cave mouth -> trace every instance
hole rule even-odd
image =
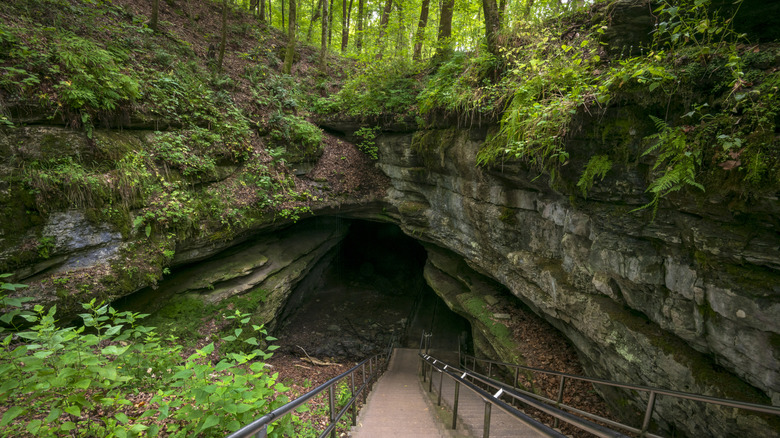
[[[432,331],[443,347],[457,351],[459,341],[468,346],[471,330],[469,322],[461,316],[451,311],[443,301],[427,284],[423,275],[428,253],[419,242],[403,233],[397,225],[384,223],[343,219],[350,229],[342,241],[294,290],[281,312],[279,325],[274,333],[281,352],[297,355],[307,354],[320,357],[360,359],[382,351],[392,343],[397,347],[414,348],[419,346],[422,331]]]

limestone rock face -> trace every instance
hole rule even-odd
[[[294,289],[345,236],[349,228],[336,218],[324,218],[309,221],[272,233],[256,236],[241,244],[217,254],[205,261],[180,269],[160,283],[156,289],[142,292],[143,297],[135,297],[134,301],[158,307],[180,297],[195,298],[211,305],[238,295],[262,295],[261,304],[252,315],[256,320],[265,324],[268,329],[274,329],[278,315]],[[146,311],[155,309],[147,307]]]
[[[575,344],[589,373],[607,379],[770,404],[770,400],[777,404],[780,387],[780,274],[777,269],[780,240],[775,232],[734,219],[726,207],[688,205],[659,212],[655,221],[625,205],[626,197],[614,198],[616,191],[638,197],[634,202],[640,206],[643,181],[630,171],[606,181],[588,200],[550,190],[546,181],[536,180],[521,163],[508,163],[493,169],[478,167],[475,158],[484,136],[475,131],[450,129],[411,133],[391,133],[379,139],[381,161],[377,164],[393,181],[386,199],[405,232],[459,254],[471,268],[496,280],[560,330]],[[656,423],[682,430],[692,436],[716,436],[740,430],[754,436],[770,436],[772,428],[753,415],[733,419],[731,413],[663,397],[656,402]],[[437,265],[437,257],[432,252],[426,274],[429,283],[451,304],[470,290]],[[630,402],[641,412],[647,400],[624,393],[609,394],[613,404]],[[476,325],[474,339],[489,337],[489,330]],[[755,217],[766,218],[766,212],[756,211]],[[492,348],[502,358],[507,355]]]

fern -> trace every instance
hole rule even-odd
[[[578,182],[577,185],[581,190],[584,197],[587,198],[587,192],[592,188],[596,178],[599,177],[602,181],[609,170],[611,170],[613,164],[607,155],[597,155],[590,158],[583,173]]]
[[[651,115],[651,118],[660,132],[647,138],[655,141],[641,156],[645,156],[658,151],[658,156],[652,169],[653,173],[657,175],[650,183],[646,191],[654,196],[650,202],[632,211],[644,209],[649,207],[653,207],[653,219],[655,217],[659,203],[662,198],[687,186],[692,186],[704,192],[705,187],[696,181],[696,171],[701,162],[701,150],[689,144],[684,131],[678,127],[671,127],[664,121]]]

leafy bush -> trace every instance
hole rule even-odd
[[[374,127],[362,127],[353,134],[362,140],[357,144],[357,148],[374,160],[378,160],[378,148],[375,143],[377,133],[381,128],[378,126]]]
[[[118,48],[111,51],[101,48],[91,41],[75,36],[63,36],[58,42],[54,50],[55,60],[63,65],[64,78],[55,87],[59,92],[62,100],[65,104],[74,109],[91,108],[89,109],[111,111],[117,108],[121,103],[134,101],[141,96],[139,82],[134,78],[120,72],[119,64],[125,60],[126,55]]]
[[[322,148],[322,132],[318,127],[298,116],[276,112],[269,120],[269,124],[271,129],[269,135],[272,141],[273,145],[287,149],[285,154],[288,161],[296,162],[306,158],[320,155]]]
[[[168,165],[181,171],[184,176],[199,175],[213,175],[216,170],[216,160],[211,154],[219,149],[213,145],[221,140],[220,136],[201,128],[194,128],[193,130],[182,132],[155,132],[155,141],[150,144],[154,156]]]
[[[223,436],[250,422],[262,413],[271,410],[288,401],[283,394],[290,389],[277,382],[277,374],[269,374],[262,360],[267,360],[275,348],[259,349],[260,343],[273,340],[261,326],[251,326],[254,336],[239,340],[253,349],[249,352],[233,352],[220,356],[216,344],[212,342],[184,358],[175,338],[163,341],[152,327],[137,325],[145,315],[129,312],[119,312],[94,300],[83,305],[82,326],[61,328],[56,326],[56,306],[46,310],[37,304],[33,311],[20,315],[31,325],[29,329],[13,334],[7,334],[0,344],[0,402],[9,407],[0,420],[0,430],[5,436],[78,434],[82,436],[136,436],[143,433],[153,436],[163,432],[176,437],[197,435],[205,437]],[[237,312],[228,318],[236,321],[238,327],[221,342],[236,342],[250,319],[248,315]],[[290,433],[291,424],[288,416],[275,424],[272,433],[278,437]],[[17,314],[21,302],[3,299],[6,312],[1,319],[7,324],[10,320],[6,315]],[[3,289],[10,290],[20,286],[3,283]]]
[[[366,66],[359,74],[347,81],[342,89],[332,98],[338,103],[335,107],[352,116],[375,116],[385,114],[404,115],[415,106],[416,97],[420,89],[419,82],[414,78],[415,72],[415,66],[407,61],[395,59],[391,62],[373,63]],[[324,108],[333,108],[334,106],[320,104]]]

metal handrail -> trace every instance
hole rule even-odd
[[[555,407],[538,401],[515,391],[501,383],[488,379],[477,373],[455,367],[431,356],[421,354],[422,359],[431,366],[431,375],[434,366],[441,376],[445,373],[456,381],[465,385],[481,396],[486,401],[494,404],[527,425],[548,436],[564,436],[555,430],[511,406],[499,398],[503,396],[508,396],[530,407],[541,411],[555,418],[556,423],[561,420],[578,428],[599,437],[608,438],[628,438],[624,434],[578,417]],[[475,384],[469,378],[498,390],[493,395]],[[489,437],[489,427],[485,427],[485,437]],[[489,426],[489,418],[486,411],[485,423]],[[457,400],[453,403],[455,411],[457,408]],[[441,381],[440,383],[439,395],[441,400]],[[456,385],[456,398],[459,390]],[[455,428],[455,421],[453,417],[453,429]],[[453,412],[453,416],[457,416],[457,412]]]
[[[357,413],[357,399],[362,394],[364,404],[366,399],[367,388],[375,381],[379,374],[386,370],[390,355],[388,351],[364,360],[345,372],[333,378],[294,400],[268,413],[229,435],[227,438],[266,438],[268,425],[276,421],[327,389],[329,393],[329,404],[330,422],[327,427],[318,437],[322,438],[330,434],[332,438],[336,437],[335,427],[350,407],[352,408],[352,423],[356,425]],[[352,397],[339,412],[335,412],[334,388],[340,381],[349,376],[351,383]],[[356,391],[354,374],[358,369],[362,369],[363,382]],[[369,370],[366,374],[366,364],[368,364]]]
[[[780,415],[780,407],[759,404],[702,395],[660,388],[616,382],[607,380],[576,375],[486,359],[481,359],[471,355],[462,354],[460,360],[463,367],[468,369],[468,358],[472,359],[472,365],[471,369],[476,375],[476,365],[477,361],[488,363],[488,376],[481,377],[508,389],[509,385],[495,380],[490,377],[492,365],[499,365],[514,369],[514,384],[510,387],[514,390],[547,403],[552,403],[559,407],[586,417],[635,433],[650,437],[657,436],[648,433],[650,422],[652,416],[657,395],[664,395],[683,399],[748,410],[767,414]],[[577,409],[562,402],[565,384],[567,379],[582,381],[614,387],[640,391],[649,393],[648,400],[641,429],[637,428]],[[518,388],[518,373],[520,369],[528,371],[557,376],[561,377],[557,400],[552,399]]]

